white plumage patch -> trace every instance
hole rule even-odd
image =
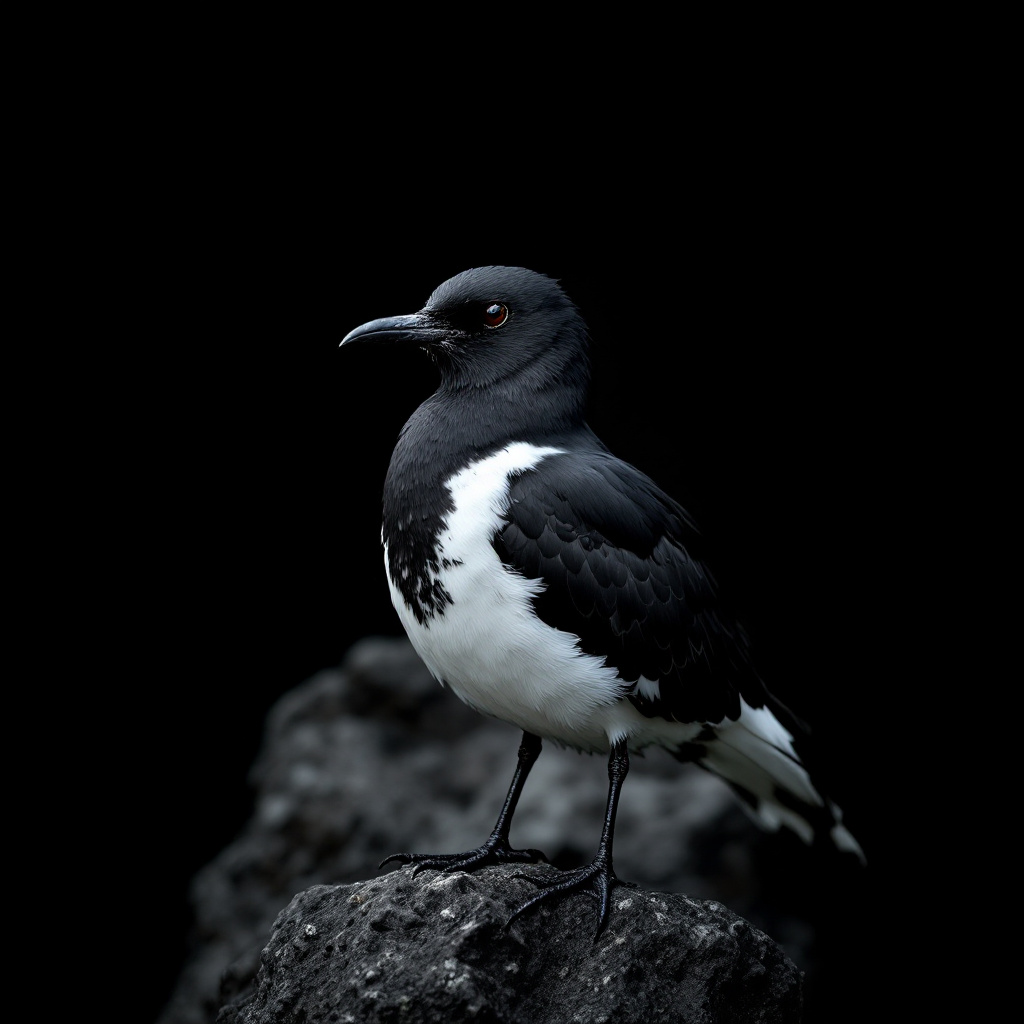
[[[508,506],[510,478],[562,453],[560,449],[516,442],[458,472],[447,483],[455,507],[436,537],[439,564],[438,581],[451,598],[441,613],[420,624],[388,574],[392,600],[411,642],[430,671],[471,707],[540,736],[589,752],[607,752],[610,742],[656,725],[640,717],[621,697],[621,682],[615,670],[604,665],[602,659],[580,652],[577,636],[550,627],[537,617],[530,601],[545,585],[504,567],[490,543]],[[678,723],[672,735],[679,741]]]
[[[775,790],[780,787],[811,807],[824,807],[825,802],[797,755],[793,745],[793,737],[766,707],[754,708],[741,699],[741,716],[734,722],[727,719],[715,725],[716,741],[708,746],[707,755],[701,759],[702,763],[724,778],[740,786],[758,800],[755,808],[742,805],[753,813],[761,827],[772,832],[786,825],[808,844],[813,840],[813,828],[806,818],[777,799]],[[864,858],[860,846],[841,822],[841,811],[829,801],[829,810],[836,822],[830,833],[836,846]]]
[[[708,746],[708,754],[700,760],[715,772],[738,785],[758,799],[756,814],[764,828],[775,832],[782,824],[790,827],[808,843],[812,838],[812,829],[807,821],[774,800],[774,788],[778,786],[792,793],[807,804],[821,806],[823,801],[795,753],[792,736],[767,708],[754,708],[741,699],[741,715],[735,722],[728,719],[714,725],[718,740]]]

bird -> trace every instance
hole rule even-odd
[[[415,651],[437,681],[478,712],[522,730],[513,777],[493,830],[479,848],[459,853],[395,853],[381,862],[445,871],[471,871],[486,865],[547,862],[540,850],[512,848],[509,829],[520,797],[546,740],[559,748],[607,757],[608,797],[596,854],[591,863],[530,879],[538,891],[511,912],[506,927],[540,902],[582,891],[598,900],[596,938],[608,924],[612,890],[621,885],[612,860],[616,813],[632,755],[657,747],[724,780],[750,815],[768,832],[788,828],[809,845],[823,845],[865,861],[864,853],[811,764],[809,727],[767,688],[755,666],[748,634],[724,601],[694,518],[644,471],[614,455],[586,421],[591,377],[591,335],[585,318],[557,279],[524,267],[492,265],[467,269],[438,285],[418,312],[372,319],[348,332],[339,345],[389,344],[395,352],[420,348],[437,368],[437,389],[415,409],[398,434],[383,485],[381,538],[387,582],[395,611]]]

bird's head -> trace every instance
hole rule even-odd
[[[341,342],[341,346],[363,341],[387,341],[413,344],[425,350],[439,367],[443,384],[452,388],[492,386],[503,381],[513,382],[518,390],[538,390],[554,380],[585,390],[589,380],[588,338],[586,325],[573,303],[555,280],[532,270],[515,267],[490,266],[464,271],[438,286],[418,313],[375,319],[350,331]]]

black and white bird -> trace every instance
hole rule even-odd
[[[397,854],[385,860],[444,870],[470,870],[486,864],[543,860],[541,852],[510,847],[511,818],[543,741],[608,757],[609,788],[603,829],[593,863],[535,883],[540,889],[508,921],[547,897],[582,889],[599,897],[598,934],[606,924],[615,877],[612,852],[616,810],[631,753],[656,745],[725,779],[763,828],[787,827],[809,844],[823,841],[863,859],[862,851],[803,757],[807,727],[765,687],[752,662],[744,630],[725,611],[714,580],[700,556],[699,535],[688,513],[643,472],[615,456],[584,421],[590,376],[588,327],[557,281],[525,268],[490,266],[464,271],[438,286],[418,313],[372,320],[351,331],[341,343],[386,342],[424,349],[439,369],[440,385],[414,412],[399,434],[384,484],[382,538],[386,573],[394,606],[412,644],[434,677],[472,708],[523,730],[511,786],[490,837],[476,850],[451,854]]]

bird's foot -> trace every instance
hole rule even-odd
[[[379,868],[393,861],[397,861],[405,865],[414,864],[414,874],[424,869],[434,869],[446,872],[461,871],[472,871],[480,867],[490,864],[523,863],[548,863],[548,859],[541,851],[534,849],[513,849],[505,838],[492,836],[486,842],[476,849],[464,853],[452,854],[423,854],[397,853],[386,858],[379,864]]]
[[[576,891],[585,892],[599,901],[599,917],[595,940],[599,937],[608,920],[611,890],[617,886],[634,887],[634,883],[619,880],[614,873],[610,860],[600,855],[590,864],[583,867],[561,871],[559,877],[552,879],[539,879],[520,873],[513,877],[526,879],[542,890],[514,911],[505,923],[506,930],[522,914],[544,900]]]

